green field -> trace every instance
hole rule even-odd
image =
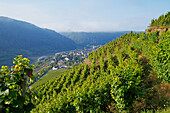
[[[59,76],[68,69],[59,69],[57,70],[51,70],[43,77],[33,85],[31,87],[33,88],[43,84],[49,81],[54,79]]]

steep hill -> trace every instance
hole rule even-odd
[[[76,43],[70,39],[67,38],[54,31],[47,29],[43,29],[36,26],[32,24],[22,21],[20,21],[5,17],[0,17],[0,66],[3,65],[10,65],[13,57],[14,57],[19,54],[23,54],[23,55],[28,57],[39,56],[51,53],[58,51],[68,50],[75,49],[76,47]]]
[[[110,41],[115,40],[120,36],[126,34],[124,33],[128,33],[131,31],[123,31],[121,32],[61,32],[61,34],[71,39],[77,43],[78,44],[82,46],[97,45],[103,45],[110,42]]]
[[[149,110],[153,110],[153,112],[158,109],[164,109],[170,105],[170,78],[169,73],[170,47],[169,49],[170,41],[170,31],[164,31],[160,36],[158,32],[144,33],[135,33],[131,32],[127,34],[121,36],[115,41],[109,43],[95,51],[89,54],[89,55],[85,62],[76,67],[66,72],[54,80],[51,81],[31,90],[34,91],[38,91],[39,98],[32,101],[36,106],[32,111],[32,113],[42,112],[61,113],[70,112],[77,113],[75,112],[85,113],[112,112],[127,113],[132,112],[132,113],[145,111]]]

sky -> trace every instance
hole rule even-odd
[[[161,15],[167,13],[170,9],[170,0],[0,0],[0,16],[3,16],[32,23],[33,24],[43,28],[46,28],[54,30],[58,32],[103,32],[124,31],[144,31],[149,25],[152,18],[157,18]]]

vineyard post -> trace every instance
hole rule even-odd
[[[24,79],[22,89],[23,87],[22,94],[22,95],[25,101],[26,88],[27,84],[27,76],[29,75],[24,75],[23,77]]]
[[[24,80],[22,86],[23,84],[22,89],[22,95],[25,102],[25,97],[27,84],[27,80],[28,76],[31,77],[32,75],[33,70],[28,68],[24,69],[24,70],[26,73],[23,77]]]

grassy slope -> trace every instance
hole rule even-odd
[[[33,85],[32,84],[32,88],[39,86],[49,81],[54,79],[59,76],[64,72],[67,70],[65,69],[61,69],[57,70],[51,70],[47,73],[49,74],[47,74],[38,81]]]

